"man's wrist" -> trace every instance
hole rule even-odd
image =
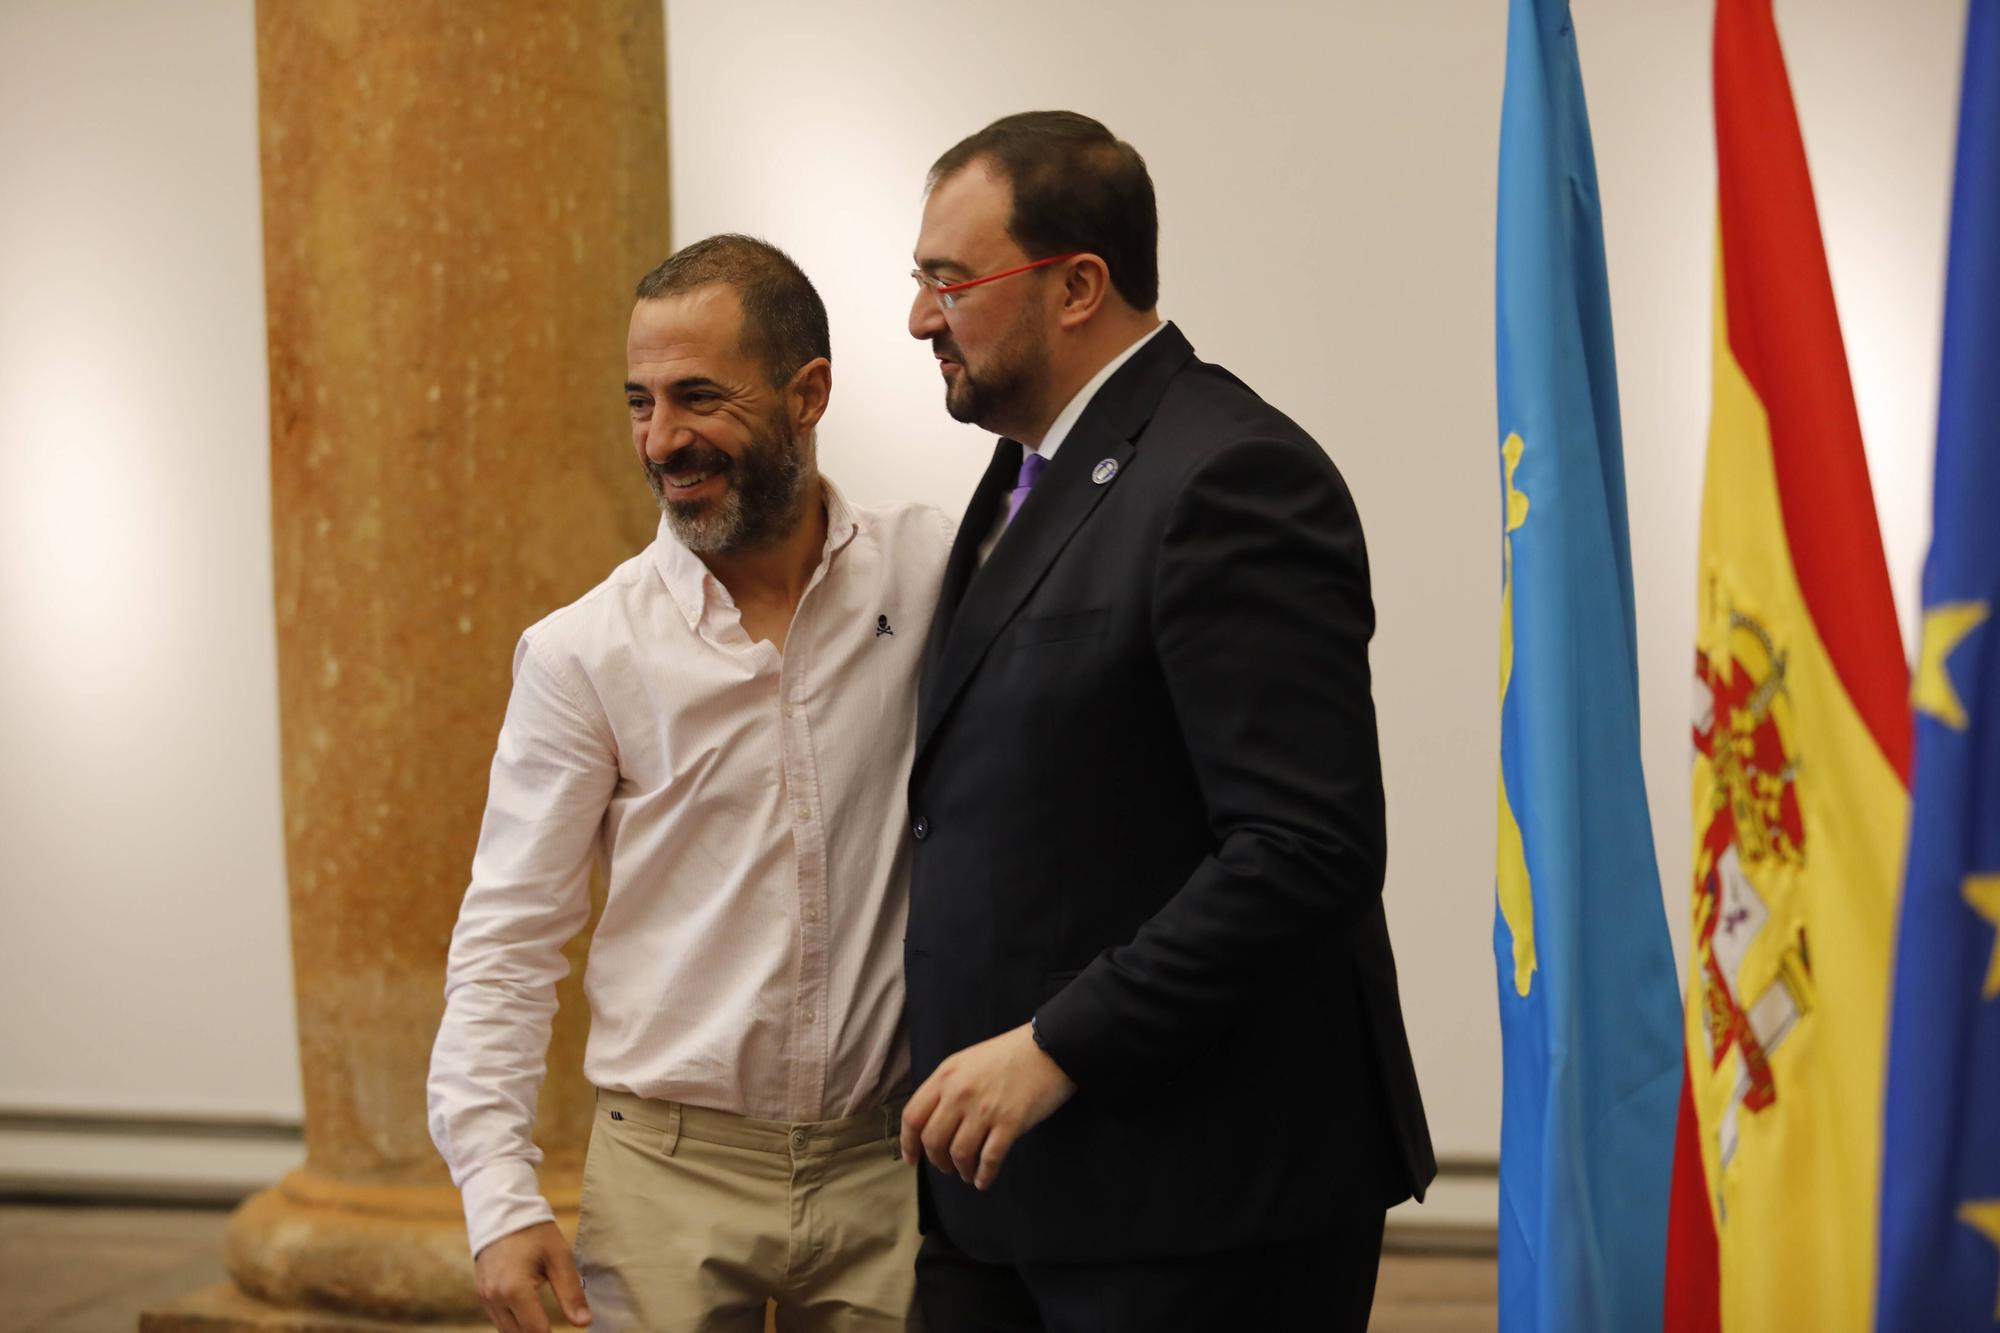
[[[538,1224],[554,1220],[554,1212],[540,1192],[534,1164],[518,1157],[503,1158],[477,1169],[460,1183],[461,1198],[467,1224],[468,1239],[473,1256],[496,1240]]]

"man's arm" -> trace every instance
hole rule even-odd
[[[1367,653],[1374,619],[1361,526],[1346,489],[1318,448],[1299,441],[1267,440],[1234,444],[1203,461],[1189,477],[1169,519],[1154,579],[1154,637],[1181,731],[1202,791],[1217,848],[1128,944],[1108,950],[1037,1012],[1042,1047],[1082,1087],[1118,1091],[1182,1072],[1228,1028],[1271,967],[1336,933],[1378,900],[1383,882],[1386,842],[1380,763]]]
[[[544,1277],[553,1282],[572,1316],[588,1317],[563,1244],[547,1254],[554,1213],[539,1193],[532,1131],[559,981],[569,970],[561,949],[589,918],[588,880],[593,850],[618,770],[612,738],[600,712],[581,701],[582,691],[525,636],[516,650],[514,687],[499,738],[471,880],[454,933],[447,970],[445,1011],[434,1049],[428,1086],[430,1132],[463,1196],[471,1247],[479,1259],[480,1286],[499,1327],[541,1328],[542,1313],[534,1294]],[[531,1309],[515,1310],[525,1281]]]

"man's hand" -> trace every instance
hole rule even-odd
[[[572,1260],[569,1242],[554,1222],[544,1222],[496,1239],[477,1253],[475,1289],[500,1333],[549,1333],[550,1328],[541,1301],[541,1289],[545,1282],[553,1288],[568,1323],[579,1328],[588,1326],[592,1317],[585,1299],[583,1285]]]
[[[1058,1110],[1075,1092],[1075,1084],[1036,1043],[1027,1024],[963,1050],[946,1059],[912,1095],[903,1114],[900,1144],[904,1161],[915,1165],[919,1148],[940,1171],[953,1172],[982,1191],[992,1184],[1015,1140]]]

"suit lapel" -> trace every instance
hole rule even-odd
[[[977,567],[977,548],[991,527],[1006,489],[995,489],[995,478],[1002,470],[1002,451],[1018,465],[1019,446],[1004,440],[968,511],[953,548],[926,661],[920,696],[916,751],[919,760],[940,723],[989,648],[1132,459],[1136,441],[1174,374],[1193,356],[1191,347],[1171,323],[1106,381],[1073,428],[982,569]]]
[[[932,619],[920,677],[920,719],[924,701],[934,692],[935,678],[955,615],[975,574],[979,572],[978,550],[996,519],[1017,478],[1021,459],[1021,445],[1004,437],[996,441],[993,457],[973,494],[957,530],[946,564],[939,600]]]

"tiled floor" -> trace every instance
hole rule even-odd
[[[1373,1333],[1491,1333],[1497,1325],[1496,1262],[1492,1255],[1444,1255],[1399,1253],[1392,1250],[1384,1255],[1370,1327]]]
[[[138,1312],[224,1278],[218,1243],[227,1214],[222,1210],[14,1204],[0,1206],[0,1333],[134,1333]],[[1459,1333],[1495,1327],[1495,1270],[1493,1258],[1391,1253],[1384,1259],[1372,1328],[1377,1333]]]
[[[218,1246],[228,1212],[215,1209],[135,1208],[86,1206],[0,1205],[0,1333],[134,1333],[140,1309],[160,1305],[193,1289],[225,1279]]]

